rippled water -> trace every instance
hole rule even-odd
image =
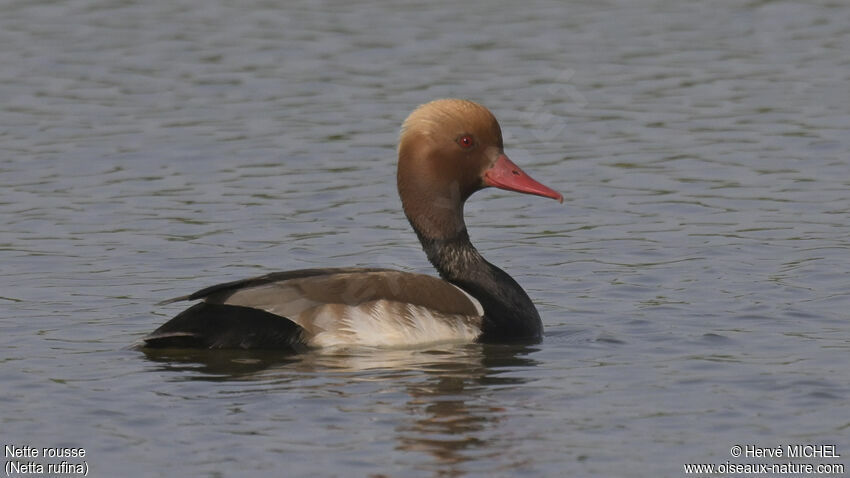
[[[168,2],[4,2],[0,19],[0,328],[0,434],[4,445],[83,447],[92,476],[258,475],[299,476],[682,476],[684,463],[725,463],[732,445],[835,444],[842,458],[802,461],[845,464],[850,453],[850,272],[850,6],[843,2],[694,1],[526,2],[289,2],[184,0]],[[429,273],[430,268],[402,214],[394,187],[394,145],[400,121],[419,103],[444,96],[467,97],[485,103],[501,119],[511,157],[537,178],[564,193],[567,204],[497,191],[478,193],[467,206],[467,222],[478,249],[522,283],[537,303],[547,329],[543,343],[528,347],[467,345],[408,350],[358,350],[287,357],[272,353],[143,352],[130,346],[181,308],[154,303],[212,284],[276,270],[320,266],[384,266]]]

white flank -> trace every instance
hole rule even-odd
[[[383,346],[406,346],[438,342],[472,342],[481,334],[480,321],[471,320],[467,316],[438,314],[423,306],[384,300],[377,300],[351,307],[346,307],[341,317],[328,306],[322,307],[314,317],[313,324],[322,330],[309,339],[309,346],[326,347],[344,345]]]

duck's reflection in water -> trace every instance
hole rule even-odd
[[[500,406],[500,394],[527,381],[522,369],[533,367],[538,363],[528,355],[537,349],[533,346],[465,344],[436,346],[432,348],[391,350],[367,348],[327,349],[291,356],[256,351],[143,350],[148,359],[157,364],[157,370],[180,372],[178,380],[239,381],[260,382],[288,390],[301,390],[308,400],[311,394],[332,392],[343,400],[338,408],[348,413],[385,414],[389,408],[393,417],[391,426],[395,434],[395,449],[401,452],[427,453],[432,459],[425,461],[401,455],[398,461],[439,476],[460,476],[466,473],[465,462],[509,453],[508,443],[494,444],[491,439],[502,434],[508,412]],[[365,381],[378,387],[369,389],[375,396],[365,400],[352,390]],[[400,398],[393,391],[403,393]]]
[[[527,357],[528,349],[524,347],[492,346],[478,346],[477,350],[469,350],[463,361],[456,357],[432,364],[426,371],[425,380],[407,386],[409,419],[397,427],[398,449],[426,452],[435,458],[432,469],[440,476],[459,476],[464,474],[463,462],[510,451],[493,446],[489,438],[497,435],[507,412],[500,406],[497,398],[493,396],[498,388],[521,384],[525,380],[507,372],[517,367],[532,366],[535,362]]]

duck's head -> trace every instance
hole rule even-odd
[[[458,99],[441,99],[424,104],[413,111],[403,123],[398,152],[398,189],[406,215],[419,234],[432,239],[450,239],[465,229],[463,218],[463,203],[473,193],[488,186],[551,198],[563,201],[561,194],[535,181],[508,158],[504,151],[500,126],[490,111],[477,103]]]

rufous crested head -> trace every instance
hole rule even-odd
[[[563,200],[560,194],[534,180],[508,159],[504,152],[501,130],[497,120],[487,108],[474,102],[460,99],[440,99],[421,105],[403,122],[398,151],[398,189],[406,215],[419,234],[432,238],[445,239],[453,237],[465,229],[463,218],[463,203],[473,192],[489,186]]]

